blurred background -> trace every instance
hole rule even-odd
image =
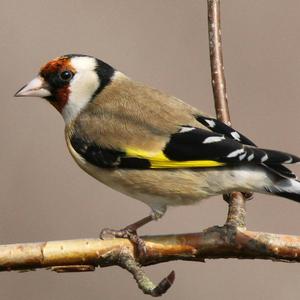
[[[0,174],[0,244],[52,240],[97,237],[102,227],[120,228],[147,214],[149,209],[141,203],[118,193],[99,183],[79,169],[69,154],[64,141],[64,123],[60,115],[45,102],[39,99],[14,99],[13,94],[37,73],[40,66],[56,56],[69,53],[91,54],[107,62],[136,79],[174,95],[210,114],[214,114],[209,65],[206,0],[171,0],[149,1],[143,0],[35,1],[0,0],[0,71],[1,99],[0,122],[1,131]],[[299,52],[300,2],[296,0],[266,0],[262,1],[222,0],[222,19],[225,67],[231,114],[234,127],[254,140],[259,145],[300,154],[299,123],[299,106],[300,56]],[[163,299],[294,299],[299,298],[300,265],[259,261],[230,260],[209,260],[205,263],[187,262],[173,262],[147,267],[146,272],[156,283],[173,268],[177,276],[175,283]],[[137,287],[130,274],[116,266],[90,273],[62,274],[40,271],[24,273],[6,272],[0,274],[0,299],[46,299],[98,299],[147,299]],[[163,219],[143,228],[140,234],[153,234],[193,232],[224,222],[227,212],[227,206],[220,196],[206,200],[196,206],[170,209]],[[284,199],[256,194],[254,200],[247,203],[247,227],[252,230],[294,234],[300,234],[300,205]],[[300,174],[299,166],[293,169]]]

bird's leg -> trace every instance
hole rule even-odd
[[[146,252],[145,242],[141,239],[137,233],[137,230],[141,227],[157,218],[154,213],[150,215],[141,219],[136,222],[131,224],[120,230],[116,230],[107,228],[102,229],[100,234],[100,238],[105,240],[108,236],[112,236],[118,238],[126,238],[130,240],[137,248],[139,256],[143,256],[147,253]]]

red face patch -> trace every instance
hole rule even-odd
[[[68,70],[75,71],[73,67],[71,66],[70,62],[70,58],[62,56],[62,57],[57,58],[49,62],[44,66],[41,68],[40,72],[41,76],[46,77],[50,75],[51,74],[60,72],[64,70]]]
[[[52,95],[48,99],[51,104],[60,112],[61,112],[68,101],[70,92],[69,85],[69,81],[62,78],[61,74],[66,71],[70,71],[73,75],[76,73],[75,69],[71,66],[70,62],[70,58],[66,57],[60,57],[49,62],[43,67],[41,68],[40,72],[40,76],[43,77],[49,86],[50,91]]]

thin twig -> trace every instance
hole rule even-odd
[[[214,97],[216,113],[218,119],[223,122],[230,126],[231,125],[226,89],[226,83],[224,71],[223,55],[222,50],[221,28],[220,13],[220,0],[208,0],[208,25],[209,43],[210,59],[211,69],[212,85]]]
[[[220,6],[220,0],[207,0],[208,12],[208,24],[209,44],[212,85],[217,119],[231,126],[226,87],[222,48],[221,29]],[[229,205],[228,215],[226,223],[229,224],[241,227],[245,227],[245,198],[241,192],[233,192],[230,197],[224,196]]]

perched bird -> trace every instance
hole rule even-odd
[[[68,148],[71,154],[80,167],[98,180],[114,189],[141,201],[150,206],[152,212],[149,216],[119,231],[107,230],[103,233],[109,232],[121,237],[127,237],[137,243],[141,242],[135,231],[141,226],[164,215],[168,206],[188,205],[214,195],[228,193],[232,191],[253,192],[276,195],[300,202],[300,183],[292,172],[283,165],[299,162],[300,158],[284,152],[259,148],[245,136],[217,120],[204,114],[193,107],[176,98],[132,80],[103,61],[90,56],[73,54],[62,56],[51,61],[41,68],[38,76],[18,91],[15,96],[43,97],[60,112],[65,122],[65,135]]]

